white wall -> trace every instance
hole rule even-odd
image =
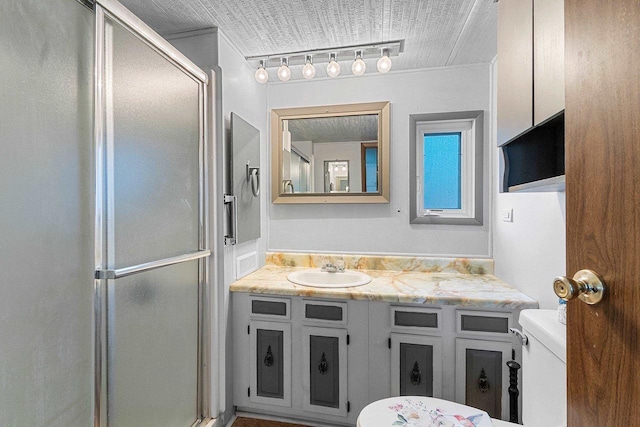
[[[541,308],[557,308],[557,300],[552,287],[553,277],[565,274],[566,222],[565,192],[539,193],[500,193],[501,151],[496,145],[496,115],[493,113],[492,126],[492,156],[496,173],[492,185],[494,196],[493,256],[495,263],[495,274],[506,282],[539,301]],[[496,63],[492,67],[492,111],[496,111]],[[513,209],[513,222],[503,222],[502,211]]]
[[[485,114],[485,165],[484,226],[410,225],[409,220],[409,163],[415,156],[409,152],[409,114],[480,110],[489,111],[491,97],[490,65],[435,69],[384,74],[374,73],[360,77],[343,77],[336,79],[318,79],[313,81],[275,82],[267,84],[267,109],[380,101],[391,101],[391,114],[390,204],[368,205],[269,205],[269,251],[314,251],[368,253],[390,253],[487,257],[491,255],[490,244],[491,217],[490,212],[490,114]]]
[[[213,142],[211,179],[212,215],[210,219],[212,257],[212,371],[212,416],[217,416],[219,412],[225,412],[226,419],[233,414],[232,389],[232,339],[229,308],[229,286],[236,278],[236,258],[255,251],[255,262],[258,267],[264,264],[266,245],[267,223],[267,200],[265,191],[261,191],[261,238],[236,246],[222,247],[220,243],[223,235],[220,217],[224,216],[219,208],[222,202],[222,195],[229,187],[228,179],[229,169],[223,160],[229,158],[227,147],[231,112],[237,113],[261,132],[261,173],[263,178],[268,175],[266,88],[255,81],[254,70],[228,39],[215,28],[167,37],[171,43],[202,68],[208,71],[213,69],[218,76],[209,83],[216,88],[212,108],[210,119],[214,125],[210,131]]]
[[[223,294],[225,311],[222,320],[225,324],[226,350],[226,371],[223,376],[226,386],[226,400],[223,407],[228,415],[233,412],[232,401],[233,382],[232,371],[233,362],[231,349],[232,344],[230,303],[229,286],[237,277],[236,261],[238,257],[255,252],[255,260],[258,267],[263,266],[265,257],[267,225],[266,220],[266,200],[264,188],[266,187],[264,178],[268,169],[268,151],[267,146],[268,136],[266,124],[267,115],[266,110],[266,87],[256,82],[254,76],[255,71],[247,62],[244,57],[235,47],[223,33],[219,32],[218,47],[218,62],[222,77],[222,114],[224,125],[224,144],[227,148],[231,113],[236,113],[260,131],[261,149],[260,171],[262,180],[261,203],[261,238],[238,245],[225,248],[224,277],[224,290]],[[229,159],[229,153],[226,153],[224,158]],[[225,172],[225,177],[228,176],[228,168]],[[220,145],[223,141],[217,141]]]
[[[236,274],[235,258],[256,250],[258,267],[264,263],[266,244],[267,224],[266,220],[267,200],[264,189],[268,186],[268,182],[265,178],[269,160],[267,118],[266,87],[256,82],[254,76],[255,71],[235,47],[223,33],[219,31],[219,65],[222,75],[222,110],[225,133],[225,144],[228,144],[228,138],[231,112],[236,113],[260,131],[261,151],[260,171],[262,179],[261,206],[261,238],[238,245],[233,247],[234,255],[233,266],[229,266],[232,274],[229,283],[235,280]]]

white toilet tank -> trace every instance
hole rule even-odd
[[[523,347],[522,390],[523,411],[523,424],[527,427],[555,427],[566,426],[566,327],[557,320],[557,310],[523,310],[520,315],[519,322],[529,341],[528,345]]]

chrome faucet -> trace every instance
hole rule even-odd
[[[321,269],[321,271],[326,272],[332,273],[339,272],[344,272],[345,268],[345,262],[342,260],[338,260],[335,264],[331,262],[323,262]]]

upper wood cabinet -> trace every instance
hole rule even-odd
[[[534,126],[538,125],[565,109],[564,70],[564,0],[535,0],[533,12],[533,72],[534,102]]]
[[[498,59],[497,112],[497,130],[498,144],[502,145],[532,127],[533,107],[533,5],[532,0],[500,0],[498,4]]]
[[[498,101],[497,131],[498,145],[502,145],[552,117],[564,109],[564,0],[500,0],[498,12]]]

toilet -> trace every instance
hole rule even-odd
[[[565,325],[558,322],[556,310],[522,310],[519,321],[529,344],[523,346],[522,365],[522,419],[524,427],[557,427],[566,426],[566,338]],[[514,427],[519,425],[491,418],[482,411],[468,406],[440,399],[418,396],[397,396],[373,402],[364,408],[359,415],[356,427],[376,427],[398,425],[421,425],[430,426],[436,418],[443,425],[469,426],[470,422],[455,424],[456,420],[470,419],[474,427]]]

